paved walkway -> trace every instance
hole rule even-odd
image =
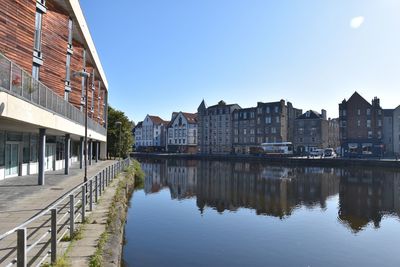
[[[83,182],[83,170],[79,169],[79,163],[74,163],[71,167],[69,175],[65,175],[63,170],[50,172],[46,172],[46,180],[44,186],[37,186],[37,175],[33,175],[11,178],[0,181],[0,235],[1,235],[14,228],[36,215],[66,193],[78,185]],[[3,257],[9,254],[8,257],[15,252],[9,252],[15,240],[14,234],[8,238],[4,240],[0,240],[0,266],[6,263]],[[101,170],[115,162],[113,161],[100,161],[88,167],[88,178],[92,177]]]
[[[89,266],[89,261],[91,256],[95,254],[97,247],[98,242],[101,235],[106,229],[106,225],[108,216],[108,212],[112,203],[113,198],[115,194],[115,191],[118,186],[118,181],[124,176],[120,176],[120,179],[115,179],[109,187],[107,187],[100,199],[100,200],[91,214],[90,219],[88,223],[84,225],[84,229],[82,232],[82,239],[75,241],[71,249],[67,255],[68,260],[71,264],[71,266],[78,267]]]

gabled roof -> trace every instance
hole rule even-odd
[[[139,121],[135,127],[135,128],[139,128],[142,127],[143,121],[140,121],[140,123]]]
[[[177,112],[173,112],[173,115],[171,120],[168,126],[169,127],[170,127],[178,116],[180,114],[181,114],[185,117],[189,124],[196,124],[197,122],[197,113],[178,112]]]
[[[311,110],[310,110],[297,117],[296,120],[299,119],[323,119],[322,115],[319,113],[315,111]]]
[[[188,123],[194,124],[197,123],[197,113],[191,113],[181,112],[186,119],[187,119]]]
[[[360,99],[370,106],[372,106],[371,104],[356,91],[353,94],[347,101],[348,102],[355,100]]]
[[[154,124],[162,124],[166,125],[170,122],[168,121],[166,121],[161,118],[158,116],[148,115],[150,119],[151,119]]]

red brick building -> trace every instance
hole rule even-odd
[[[370,103],[364,99],[361,95],[356,92],[347,100],[343,100],[339,105],[339,121],[341,148],[343,156],[352,157],[378,157],[382,155],[383,151],[383,110],[380,105],[380,101],[376,96]]]

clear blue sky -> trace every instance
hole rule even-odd
[[[328,116],[337,116],[338,103],[347,98],[356,90],[369,101],[375,96],[380,97],[383,108],[393,108],[400,104],[400,0],[120,0],[116,1],[96,0],[81,0],[81,4],[109,82],[110,104],[123,111],[135,122],[143,119],[146,114],[158,115],[168,120],[172,111],[195,112],[202,99],[210,106],[222,99],[229,103],[237,103],[243,107],[255,106],[258,101],[268,102],[283,99],[290,100],[297,108],[319,110],[323,108],[328,109]],[[360,16],[365,19],[358,28],[352,28],[349,21]]]

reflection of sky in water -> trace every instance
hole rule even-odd
[[[373,173],[344,170],[326,170],[315,168],[308,170],[303,168],[289,169],[284,171],[286,177],[265,178],[265,166],[250,165],[239,167],[229,163],[219,164],[192,162],[191,163],[157,164],[150,164],[144,169],[153,176],[146,181],[146,194],[143,190],[135,192],[129,212],[126,234],[128,243],[125,248],[125,259],[130,263],[137,263],[138,266],[396,266],[400,259],[396,246],[400,232],[398,214],[399,176],[381,172]],[[381,219],[384,214],[389,215]]]

